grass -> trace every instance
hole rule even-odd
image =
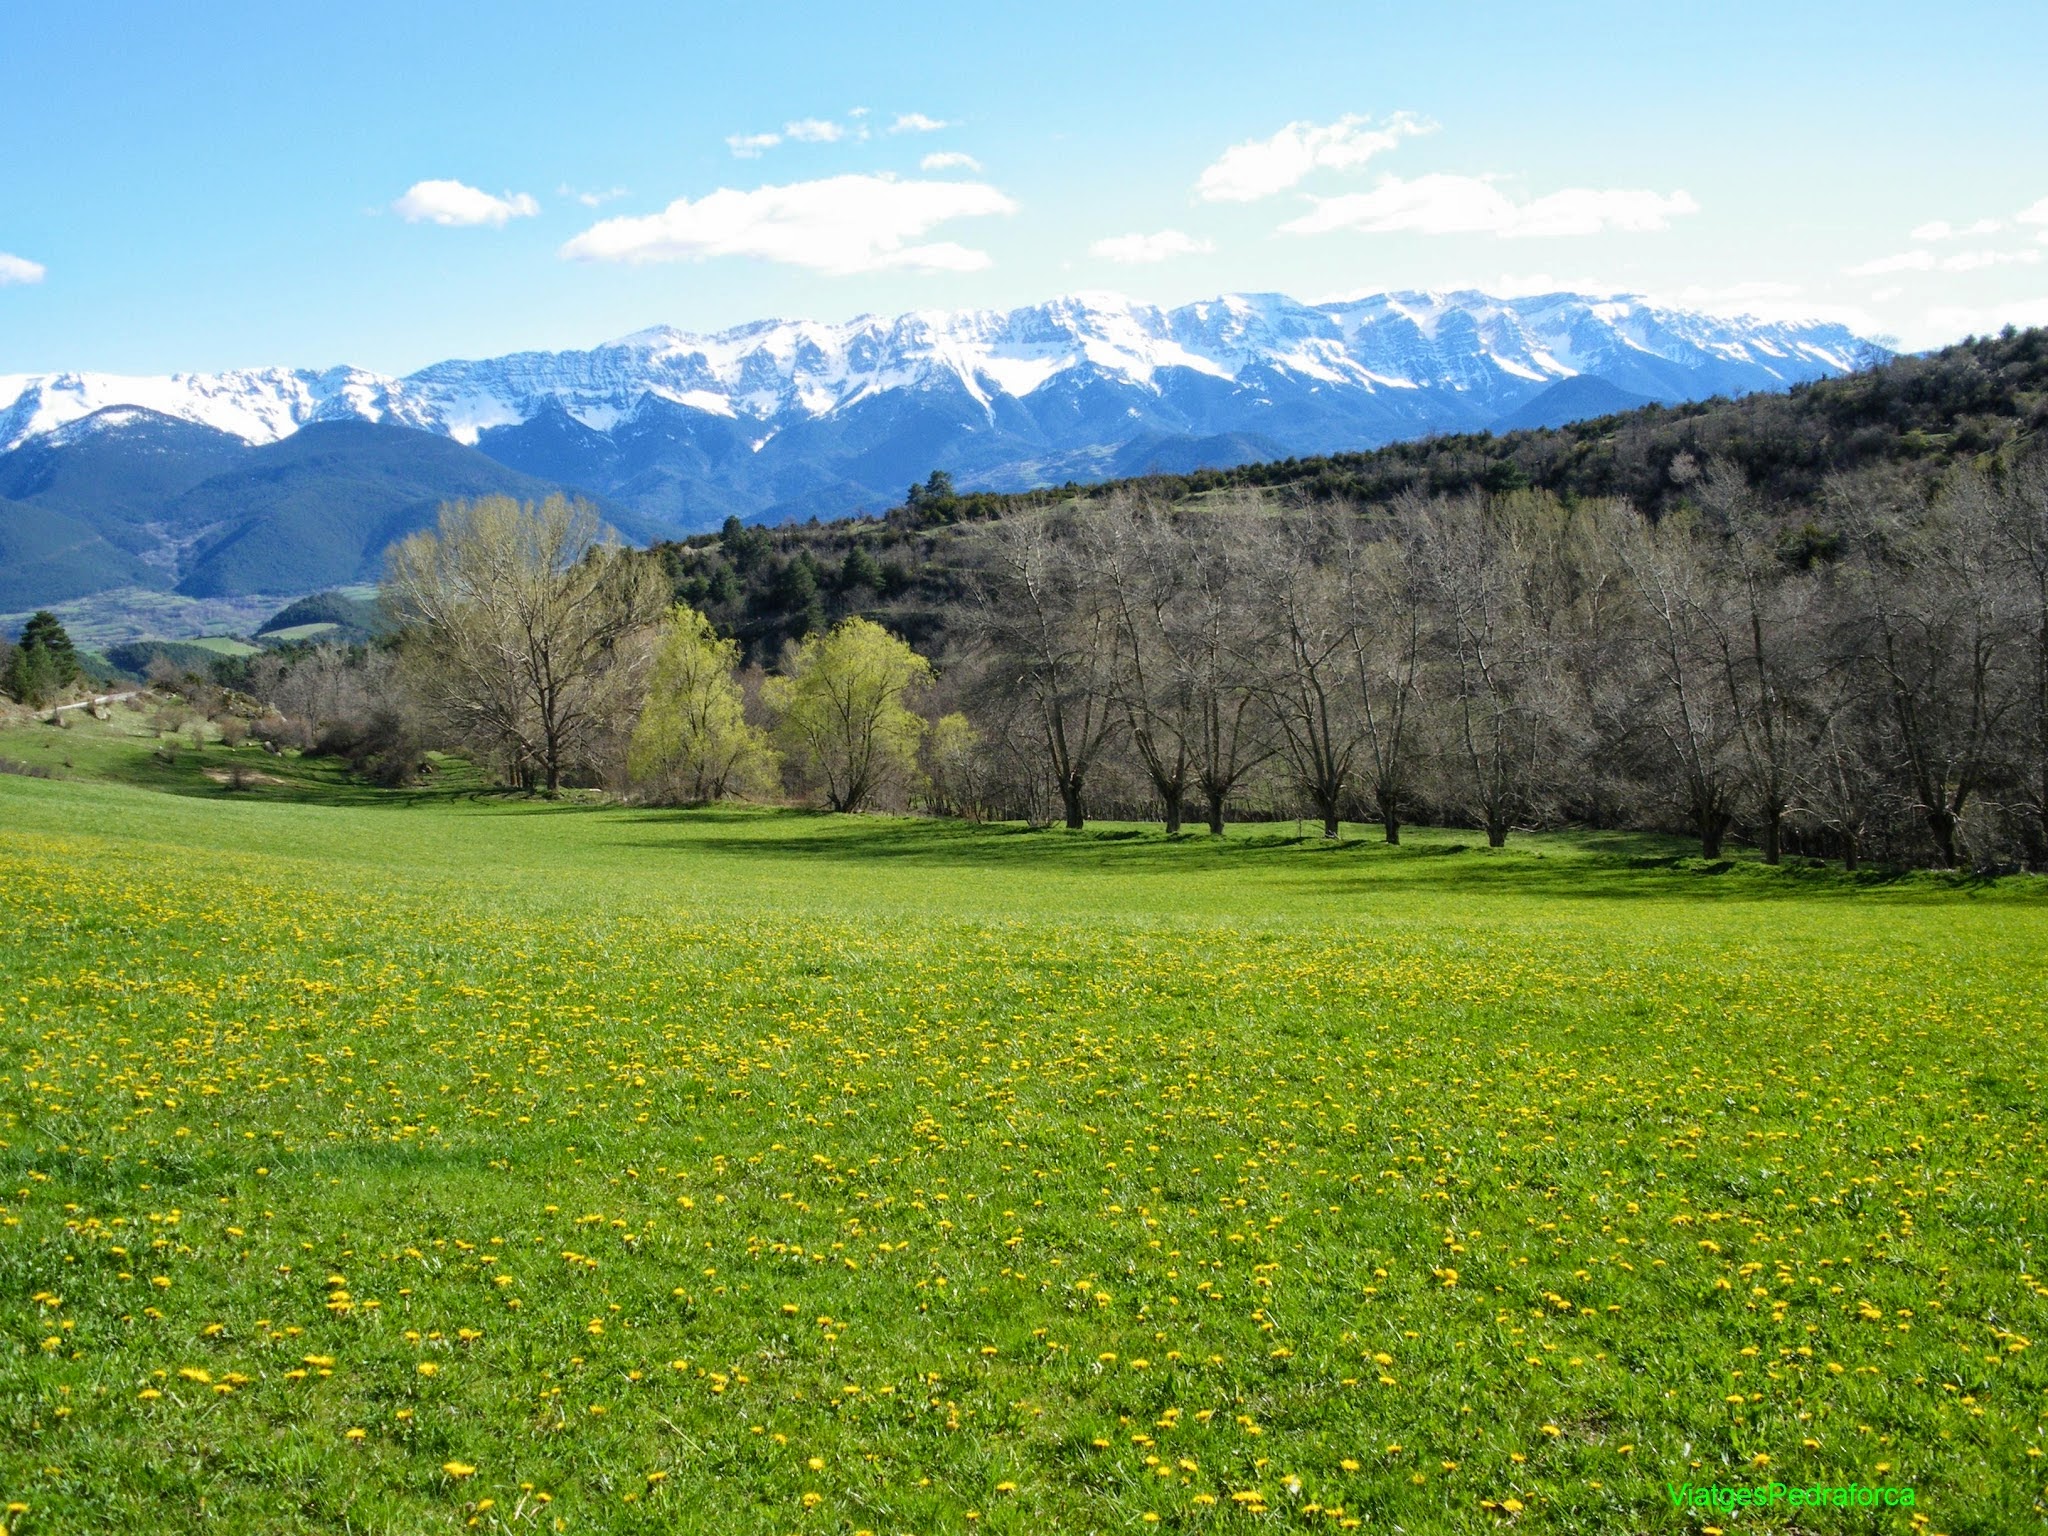
[[[1746,1511],[1746,1530],[2012,1532],[2043,1529],[2042,1209],[2042,1004],[2048,916],[2038,881],[1889,880],[1691,860],[1656,839],[1550,835],[1495,853],[1457,831],[1327,847],[1281,826],[1173,841],[1139,828],[1064,833],[754,811],[673,812],[504,800],[451,766],[428,790],[384,796],[316,761],[189,746],[164,766],[135,716],[0,732],[0,756],[55,762],[68,777],[0,782],[0,1489],[11,1530],[904,1532],[1318,1529],[1696,1531],[1735,1519],[1673,1508],[1668,1482],[1913,1487],[1914,1509]],[[275,778],[231,794],[207,772],[240,759]]]

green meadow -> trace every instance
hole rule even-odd
[[[166,752],[119,709],[113,723],[0,730],[0,756],[54,775],[0,774],[0,1494],[6,1531],[1016,1533],[1177,1530],[2013,1532],[2048,1529],[2048,1289],[2040,1277],[2048,902],[2039,879],[1896,878],[1693,858],[1653,837],[1418,832],[1396,850],[1356,827],[1336,846],[1287,824],[1176,838],[1127,825],[1063,831],[751,810],[679,811],[495,797],[451,762],[421,791],[375,792],[328,764],[212,744]],[[1680,1509],[1667,1485],[1911,1488],[1911,1507]]]

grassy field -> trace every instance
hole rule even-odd
[[[2048,1529],[2041,1228],[2048,907],[2038,881],[1881,880],[1693,860],[1646,838],[1543,836],[1492,854],[1469,833],[1299,841],[1292,825],[1174,841],[1138,828],[1065,833],[763,812],[684,813],[495,799],[451,765],[428,790],[381,795],[320,763],[210,746],[157,757],[135,714],[108,725],[0,730],[0,754],[60,776],[0,776],[0,1488],[7,1531],[1025,1532],[1195,1530],[2015,1532]],[[1912,1486],[1912,1510],[1680,1511],[1666,1483],[1770,1484]],[[239,793],[219,782],[230,759],[263,774]]]
[[[339,631],[339,625],[330,621],[303,624],[265,631],[263,639],[273,643],[315,641],[334,635]]]

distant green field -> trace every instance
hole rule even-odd
[[[205,636],[190,640],[185,643],[226,656],[246,656],[260,653],[261,647],[230,636]]]
[[[332,621],[296,625],[264,632],[263,638],[268,641],[280,643],[298,641],[311,641],[336,633],[340,626]]]
[[[2043,1027],[2048,911],[2039,880],[1882,879],[1694,860],[1651,838],[1550,835],[1489,852],[1475,834],[1421,831],[1396,851],[1353,829],[1341,847],[1272,827],[1170,841],[1146,828],[1061,832],[759,811],[684,812],[503,800],[452,763],[423,791],[373,792],[325,762],[189,745],[160,760],[137,714],[0,732],[0,754],[72,776],[0,782],[0,1495],[9,1531],[1029,1532],[1179,1530],[2014,1532],[2044,1529]],[[1666,1483],[1911,1486],[1913,1508],[1681,1512]]]

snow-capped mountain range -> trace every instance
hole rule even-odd
[[[927,312],[833,324],[772,320],[704,336],[658,327],[588,350],[439,363],[401,378],[348,368],[133,377],[83,373],[0,376],[0,610],[134,588],[203,600],[304,592],[376,578],[389,543],[431,522],[447,499],[496,493],[531,498],[561,487],[592,496],[623,535],[641,541],[715,528],[729,516],[768,521],[888,508],[938,468],[964,489],[1008,489],[1358,449],[1436,433],[1552,425],[1658,402],[1776,389],[1880,362],[1885,351],[1836,325],[1714,318],[1624,297],[1548,296],[1504,299],[1468,292],[1384,294],[1311,306],[1277,295],[1232,295],[1168,310],[1090,294],[1009,311]]]
[[[1626,396],[1669,400],[1774,388],[1867,365],[1885,354],[1839,325],[1715,318],[1629,299],[1558,294],[1505,300],[1468,292],[1390,293],[1310,306],[1278,295],[1232,295],[1168,310],[1093,293],[1008,311],[921,312],[840,322],[764,321],[705,336],[659,327],[587,350],[438,363],[401,378],[348,367],[134,377],[89,373],[0,376],[0,452],[112,406],[135,406],[216,428],[252,443],[273,442],[314,421],[357,420],[402,425],[453,438],[525,470],[560,469],[539,459],[619,460],[590,487],[659,513],[688,516],[671,485],[633,490],[649,425],[717,460],[733,450],[755,459],[794,430],[823,481],[851,480],[826,501],[860,500],[857,487],[889,494],[920,467],[951,467],[964,483],[1015,484],[1091,465],[1138,440],[1150,440],[1181,468],[1193,440],[1250,435],[1238,450],[1319,451],[1367,447],[1417,433],[1487,427],[1561,380],[1592,375]],[[915,453],[876,483],[855,468],[906,427],[906,409],[917,418]],[[756,475],[727,475],[722,504]],[[763,489],[756,512],[793,498]]]

